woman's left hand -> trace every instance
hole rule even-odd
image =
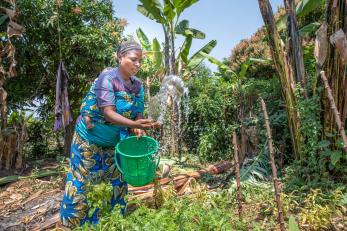
[[[133,131],[132,132],[139,138],[146,135],[146,132],[144,130],[135,128],[131,130]]]

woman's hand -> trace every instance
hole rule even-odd
[[[132,128],[132,133],[134,133],[138,138],[142,138],[141,137],[146,135],[146,132],[144,130],[135,128],[133,130]]]
[[[153,127],[153,125],[154,121],[149,119],[139,119],[135,121],[134,122],[134,126],[133,124],[132,128],[143,129],[149,129]]]

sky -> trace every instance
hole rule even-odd
[[[206,34],[206,38],[202,40],[194,39],[192,45],[190,55],[192,55],[212,39],[217,39],[217,45],[210,54],[214,57],[220,60],[227,58],[231,55],[232,48],[239,43],[242,39],[246,39],[256,32],[263,24],[263,20],[259,8],[257,0],[201,0],[192,6],[184,11],[180,18],[181,20],[186,19],[190,22],[190,27],[200,30]],[[164,35],[161,25],[147,18],[137,11],[138,0],[113,0],[114,6],[115,16],[119,18],[125,18],[129,23],[125,29],[124,34],[133,35],[136,39],[136,29],[140,27],[149,38],[151,40],[156,37],[160,42],[164,42]],[[283,0],[269,0],[275,12],[279,6],[283,4]],[[183,40],[178,38],[176,44],[176,49],[182,44]],[[212,64],[205,62],[211,70],[215,71],[216,67]]]

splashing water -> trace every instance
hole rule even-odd
[[[176,125],[176,131],[181,135],[182,114],[187,122],[189,112],[188,99],[188,95],[189,91],[180,77],[175,75],[169,75],[165,76],[161,84],[159,92],[155,96],[151,98],[150,102],[148,104],[148,117],[164,125],[164,122],[167,118],[166,114],[169,106],[171,107],[173,105],[177,110],[178,122]],[[183,113],[181,112],[183,108]]]
[[[148,105],[148,114],[150,119],[153,119],[161,123],[165,122],[164,121],[164,115],[167,110],[168,104],[173,103],[177,104],[178,114],[180,118],[181,112],[181,104],[183,98],[187,98],[189,91],[180,77],[175,75],[169,75],[164,78],[159,91],[158,94],[151,98],[151,100]],[[187,104],[185,104],[182,106],[187,107]],[[172,98],[172,102],[170,102],[170,97]],[[184,110],[185,112],[188,110]],[[185,108],[183,109],[189,109]]]

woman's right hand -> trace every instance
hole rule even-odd
[[[154,121],[150,119],[139,119],[135,121],[134,120],[134,124],[133,128],[144,129],[149,129],[153,127],[153,125]]]

